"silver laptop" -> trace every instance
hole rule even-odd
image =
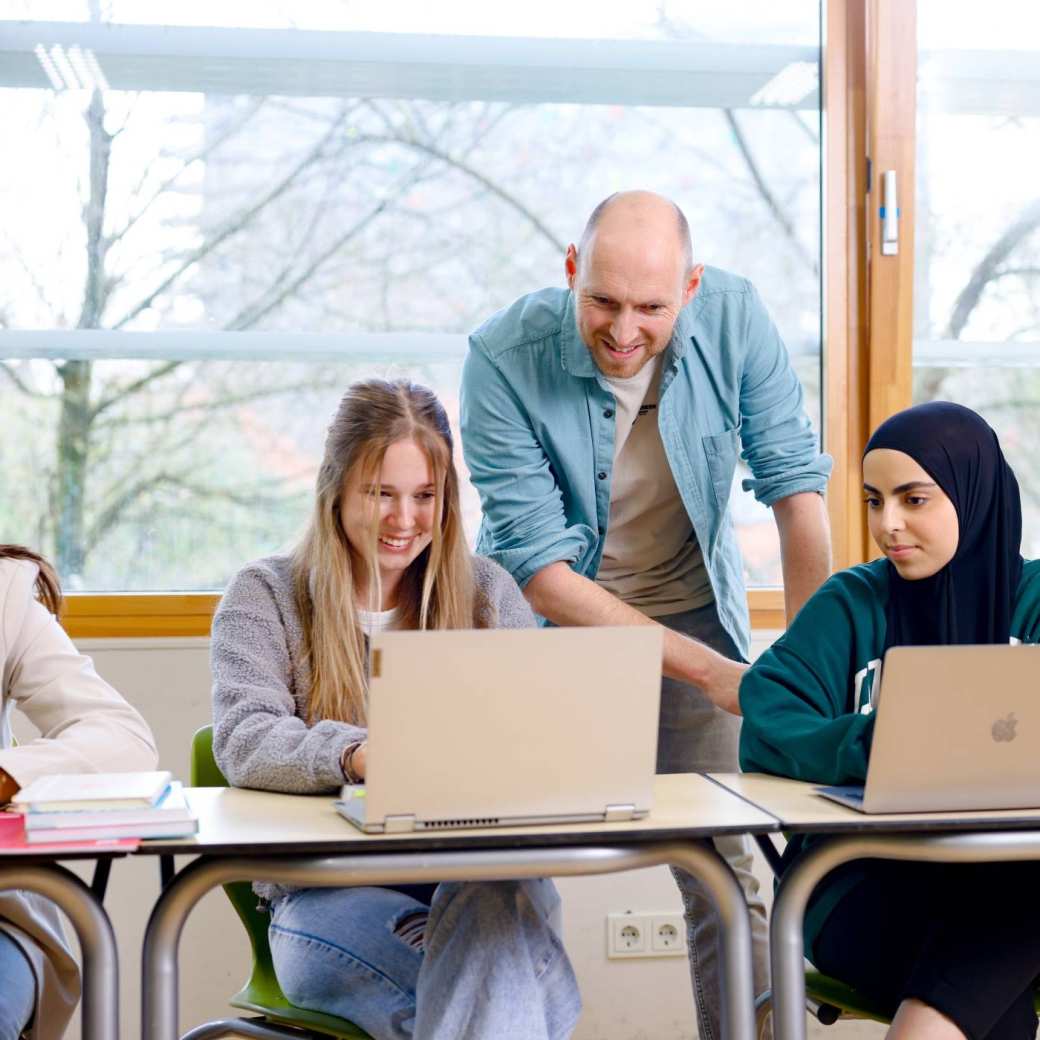
[[[362,830],[376,833],[639,818],[650,810],[655,769],[663,635],[657,626],[386,632],[372,637],[366,784],[345,786],[337,810]]]
[[[866,813],[1040,808],[1040,647],[1009,645],[981,645],[975,646],[895,647],[885,655],[876,709],[877,715],[865,787],[824,787],[818,793]]]

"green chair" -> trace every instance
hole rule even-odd
[[[832,1025],[841,1018],[852,1019],[866,1019],[886,1023],[890,1020],[881,1009],[851,987],[830,976],[811,969],[805,972],[806,1003],[808,1012],[824,1025]],[[755,841],[775,876],[779,878],[782,872],[780,853],[767,835],[755,835]],[[765,1035],[765,1027],[772,1008],[772,992],[768,991],[756,1001],[756,1035]]]
[[[840,1019],[865,1019],[887,1024],[892,1020],[883,1009],[850,986],[830,976],[809,968],[805,973],[805,985],[807,1010],[823,1025],[832,1025]],[[775,875],[780,876],[780,854],[767,835],[756,835],[755,840]],[[772,1005],[772,992],[765,992],[756,1003],[756,1035],[763,1035]],[[1040,1015],[1040,988],[1034,995],[1034,1006]]]
[[[252,950],[253,962],[251,974],[245,986],[228,1001],[232,1007],[254,1013],[259,1017],[230,1019],[207,1023],[185,1034],[182,1040],[215,1040],[219,1037],[247,1037],[259,1040],[318,1040],[371,1040],[370,1035],[345,1019],[296,1007],[288,1001],[281,989],[274,971],[268,939],[268,916],[257,909],[257,898],[248,882],[236,882],[223,887],[247,932]],[[202,787],[227,787],[228,783],[215,762],[212,749],[212,726],[205,726],[194,734],[191,748],[190,785]]]

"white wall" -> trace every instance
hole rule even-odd
[[[693,1040],[696,1032],[688,968],[684,958],[608,961],[606,957],[606,914],[613,911],[667,911],[680,909],[678,893],[665,867],[623,874],[558,881],[564,901],[564,935],[581,984],[585,1009],[574,1040]],[[187,780],[189,740],[196,728],[210,721],[210,683],[207,639],[167,639],[163,640],[82,640],[80,646],[93,656],[100,672],[144,714],[156,733],[162,765]],[[245,934],[220,891],[207,895],[189,920],[181,944],[181,1030],[231,1014],[226,1001],[247,976],[249,957]],[[139,1037],[140,947],[147,916],[159,889],[157,860],[134,858],[114,863],[106,904],[115,926],[121,957],[121,1001],[123,1040]],[[882,1035],[882,1028],[855,1022],[813,1031],[835,1040]],[[756,651],[768,644],[770,633],[758,633]],[[771,891],[767,867],[759,871],[768,895]],[[67,1034],[78,1037],[78,1023]]]

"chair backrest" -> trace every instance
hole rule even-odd
[[[258,899],[249,882],[235,882],[222,886],[248,934],[253,956],[253,971],[245,988],[257,994],[269,993],[273,999],[280,998],[280,1003],[285,1001],[275,975],[268,939],[269,916],[257,909]],[[215,762],[212,745],[213,737],[212,724],[199,729],[192,738],[189,775],[192,787],[226,787],[231,786]]]

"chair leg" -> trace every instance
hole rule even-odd
[[[772,990],[767,990],[756,999],[755,1006],[755,1034],[756,1038],[770,1035],[766,1028],[771,1024],[770,1019],[773,1007]],[[833,1025],[842,1015],[842,1009],[824,1002],[819,1003],[807,996],[806,1001],[806,1008],[807,1012],[825,1026]]]
[[[181,1040],[309,1040],[315,1036],[313,1033],[270,1023],[263,1019],[230,1018],[203,1024],[182,1035]]]

